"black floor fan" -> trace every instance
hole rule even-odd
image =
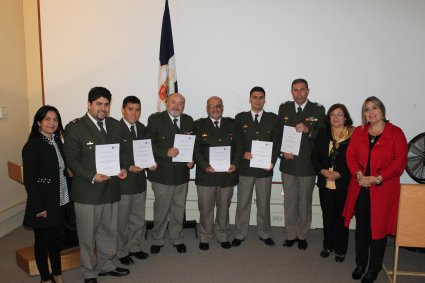
[[[409,142],[408,147],[408,158],[406,166],[406,171],[410,177],[418,183],[425,184],[425,133],[421,133],[415,137]]]
[[[406,171],[411,178],[415,181],[420,184],[425,184],[425,133],[421,133],[412,139],[408,144],[408,158],[406,166]],[[418,252],[425,253],[425,248],[407,248],[405,249]]]

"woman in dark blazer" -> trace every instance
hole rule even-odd
[[[353,123],[347,108],[342,104],[334,104],[329,109],[327,113],[327,127],[320,130],[316,139],[312,154],[312,163],[318,175],[317,183],[319,190],[320,203],[322,208],[324,239],[323,242],[323,249],[320,253],[320,257],[328,257],[331,252],[335,251],[335,261],[340,262],[344,261],[348,245],[348,229],[344,225],[344,219],[342,215],[345,203],[350,177],[350,173],[347,166],[346,159],[346,152],[353,129],[352,125]]]
[[[24,226],[33,228],[35,237],[34,250],[36,264],[41,276],[42,282],[63,282],[61,276],[61,264],[60,253],[63,215],[65,206],[69,201],[67,173],[63,155],[61,138],[63,131],[60,114],[56,108],[47,105],[41,107],[35,115],[30,135],[22,151],[24,180],[24,184],[28,195],[24,219]],[[52,273],[49,272],[48,262],[48,258],[50,258]]]

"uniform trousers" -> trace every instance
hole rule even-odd
[[[80,250],[80,262],[82,273],[84,278],[96,278],[99,272],[107,272],[115,270],[116,266],[113,262],[117,249],[117,222],[118,202],[94,205],[90,204],[85,204],[74,202]]]
[[[215,236],[218,242],[225,242],[229,241],[229,209],[233,194],[233,186],[229,187],[205,186],[197,185],[198,201],[198,206],[200,213],[200,242],[207,243]],[[214,210],[216,206],[216,217],[214,222]]]
[[[283,173],[281,174],[284,194],[284,214],[287,240],[294,240],[296,239],[305,240],[308,236],[312,220],[312,196],[314,188],[316,176],[297,176]]]
[[[380,239],[372,240],[371,227],[370,197],[370,190],[367,188],[361,188],[357,199],[355,208],[356,224],[355,238],[356,262],[357,266],[366,267],[369,259],[369,270],[379,271],[381,270],[387,242],[387,237],[382,238]]]
[[[51,279],[51,275],[49,271],[48,258],[50,258],[50,263],[53,276],[61,275],[61,262],[60,253],[61,243],[62,227],[51,227],[47,228],[34,228],[35,241],[34,246],[34,254],[38,270],[43,281],[48,281]]]
[[[235,223],[235,239],[243,240],[247,237],[249,226],[253,191],[255,184],[257,215],[257,229],[259,237],[263,239],[271,238],[270,201],[272,181],[272,177],[257,178],[246,176],[239,176],[239,181],[237,193],[237,205]]]
[[[145,223],[145,215],[146,193],[146,192],[128,195],[121,195],[121,199],[118,203],[118,234],[117,257],[120,258],[127,256],[131,252],[136,252],[141,251],[141,248]]]
[[[185,208],[188,189],[188,182],[177,186],[160,184],[161,183],[152,182],[152,187],[155,199],[154,204],[154,226],[152,234],[154,240],[152,244],[162,246],[165,242],[165,233],[168,223],[168,229],[169,237],[173,244],[174,245],[183,244],[183,233],[182,231],[185,212]]]
[[[325,187],[319,187],[319,193],[320,203],[322,211],[324,237],[323,244],[323,249],[335,250],[335,253],[339,255],[345,255],[347,251],[348,243],[349,229],[344,224],[344,218],[342,214],[344,207],[347,193],[347,189],[329,189]]]

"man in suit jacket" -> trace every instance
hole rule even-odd
[[[286,239],[284,246],[290,247],[298,240],[298,249],[305,250],[307,247],[307,239],[312,219],[312,194],[314,189],[316,174],[311,161],[311,154],[318,131],[325,126],[325,110],[323,106],[317,103],[310,102],[307,98],[309,93],[308,82],[303,79],[297,79],[292,82],[291,92],[293,97],[293,101],[288,101],[280,105],[278,115],[282,130],[285,125],[295,128],[297,132],[301,132],[302,136],[299,154],[295,155],[289,152],[282,152],[282,157],[280,167],[283,185],[284,195],[284,212],[286,232]]]
[[[141,250],[142,238],[145,222],[146,186],[146,176],[145,169],[136,166],[134,162],[133,145],[133,141],[143,139],[145,135],[145,126],[139,120],[141,113],[141,102],[136,96],[128,96],[123,100],[121,112],[123,116],[119,123],[121,127],[123,135],[123,142],[127,144],[126,149],[128,149],[127,155],[130,161],[127,178],[120,182],[121,192],[121,199],[118,204],[118,243],[117,256],[122,264],[129,265],[133,263],[132,257],[142,260],[147,258],[149,255]],[[155,165],[152,165],[151,169],[155,170]]]
[[[235,224],[235,237],[232,242],[232,246],[239,246],[247,236],[248,232],[253,190],[255,184],[257,213],[257,228],[259,237],[267,246],[273,246],[274,242],[271,237],[270,203],[273,169],[279,154],[279,131],[277,115],[263,110],[265,102],[265,90],[261,87],[253,87],[250,92],[250,98],[251,110],[247,112],[241,112],[235,118],[239,125],[242,137],[243,145],[243,157],[239,171],[239,180],[237,196],[238,197],[237,204]],[[252,159],[251,148],[253,140],[273,142],[273,148],[269,166],[266,168],[254,168],[250,167],[250,160]]]
[[[107,275],[116,276],[123,276],[129,273],[128,269],[116,267],[112,260],[116,256],[117,241],[117,218],[118,202],[120,198],[120,179],[127,178],[127,171],[123,169],[114,176],[108,176],[96,171],[95,155],[96,145],[121,143],[121,168],[126,168],[128,164],[123,149],[121,128],[117,120],[109,117],[111,94],[105,87],[93,87],[88,94],[88,111],[86,115],[69,123],[65,130],[65,136],[64,151],[69,168],[73,173],[71,197],[75,204],[75,209],[80,249],[80,262],[85,283],[97,282],[96,275],[103,276]]]
[[[193,161],[188,163],[180,162],[173,162],[172,158],[177,156],[179,152],[178,148],[174,148],[174,139],[176,134],[185,134],[189,135],[193,133],[193,119],[188,115],[182,113],[185,105],[185,99],[180,93],[174,93],[167,98],[166,105],[166,111],[152,114],[148,119],[147,132],[147,138],[151,138],[155,160],[158,168],[154,171],[148,171],[148,178],[152,184],[152,188],[155,196],[154,209],[154,224],[153,233],[154,243],[150,249],[153,254],[159,253],[161,248],[165,242],[165,232],[168,224],[169,236],[178,253],[186,253],[186,247],[183,241],[183,234],[182,232],[189,177],[189,171],[193,166]]]
[[[206,109],[208,114],[207,118],[200,119],[195,122],[195,132],[197,137],[195,147],[194,157],[196,164],[196,181],[198,196],[198,205],[200,212],[200,240],[199,249],[204,250],[209,250],[209,241],[215,236],[223,248],[227,249],[231,247],[228,237],[229,211],[234,187],[238,182],[238,169],[242,155],[242,147],[239,130],[236,123],[232,118],[222,118],[223,108],[223,104],[221,98],[214,96],[208,99]],[[225,172],[215,169],[210,163],[210,148],[219,146],[231,146],[230,159],[230,163],[228,168]],[[217,208],[215,223],[214,222],[214,208]]]

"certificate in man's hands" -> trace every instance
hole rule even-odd
[[[141,168],[148,168],[156,164],[155,163],[153,152],[152,149],[151,139],[144,139],[142,140],[133,140],[133,151],[134,161],[135,165]]]
[[[273,147],[273,142],[269,142],[253,140],[252,143],[251,150],[252,158],[250,161],[250,167],[257,168],[265,169],[269,169],[271,164],[272,151]]]
[[[192,162],[193,160],[193,153],[195,140],[196,136],[194,135],[188,135],[176,134],[175,136],[174,143],[173,147],[178,149],[179,152],[177,156],[172,159],[173,162]]]
[[[302,132],[297,132],[295,127],[285,126],[284,127],[283,135],[282,139],[281,152],[290,153],[297,156],[299,155],[300,145],[301,144]]]
[[[109,176],[115,176],[119,174],[121,170],[120,165],[120,144],[110,144],[96,145],[95,149],[95,153],[96,169],[97,173]]]
[[[229,146],[224,146],[220,147],[210,147],[209,150],[209,162],[210,166],[214,169],[215,172],[227,172],[229,169],[230,165],[231,147]]]

